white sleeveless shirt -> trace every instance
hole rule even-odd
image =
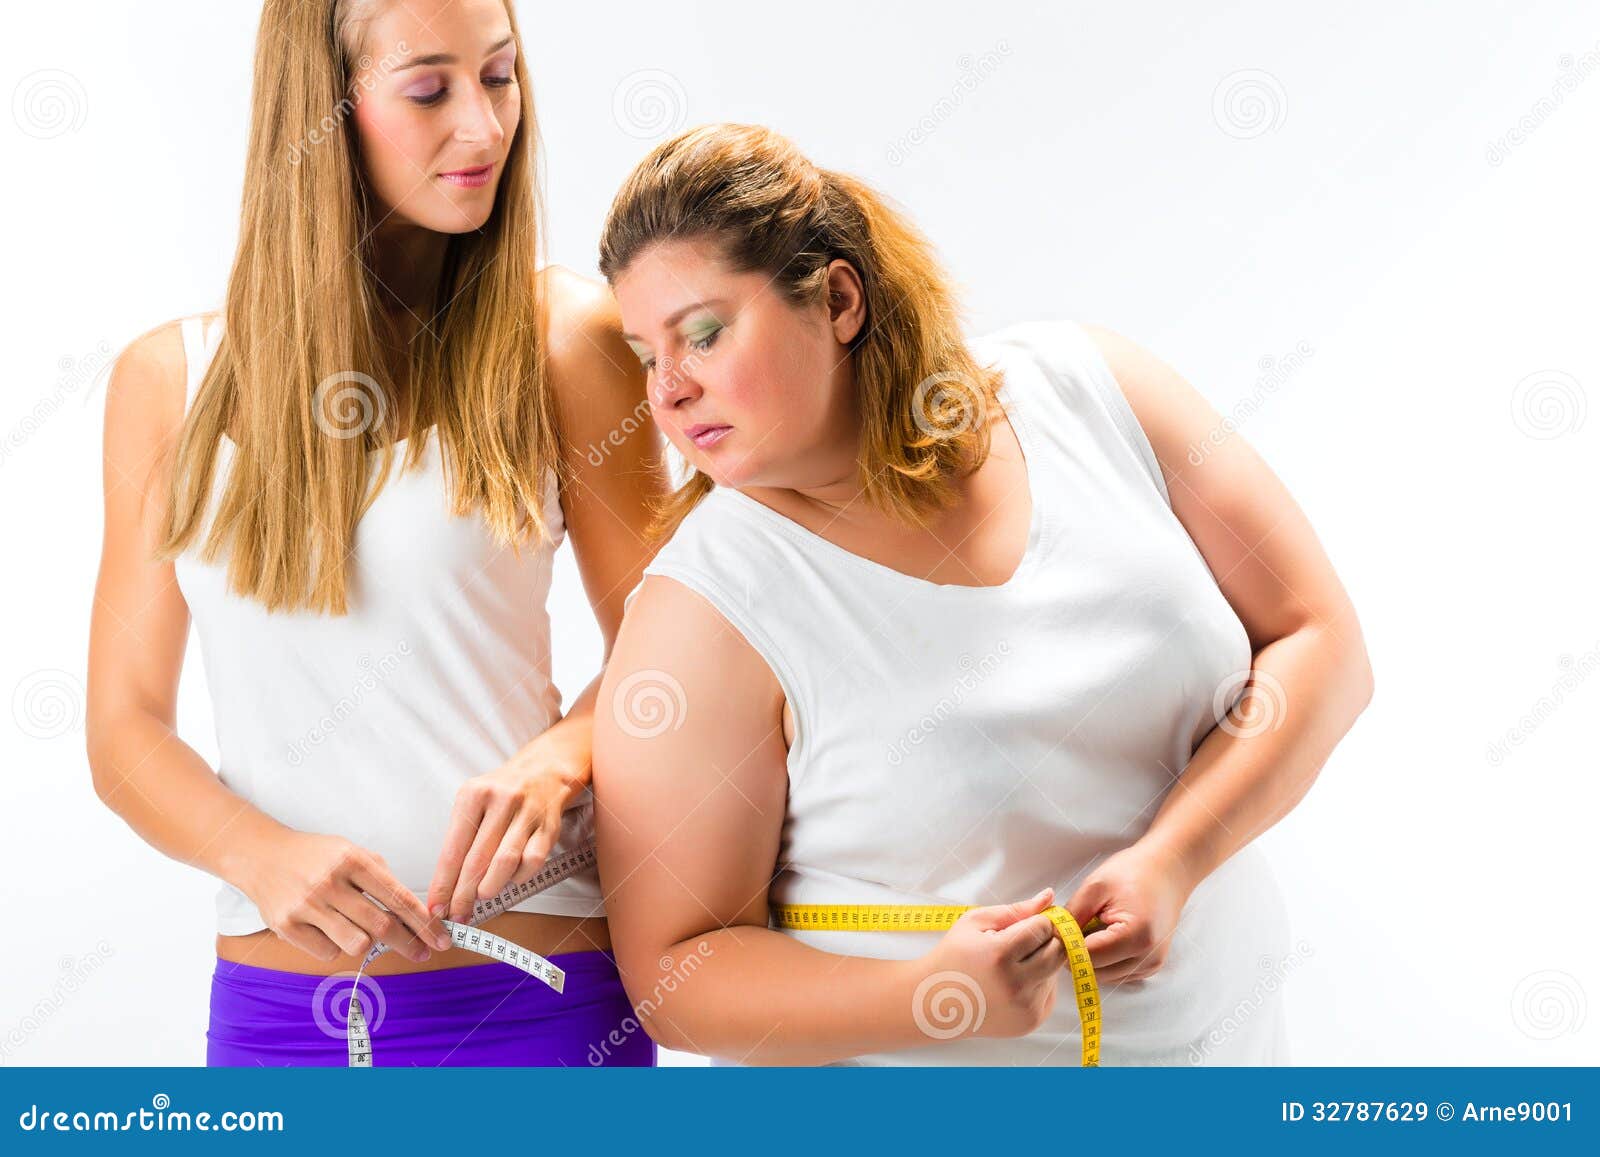
[[[1024,900],[1050,884],[1063,905],[1094,866],[1142,836],[1194,749],[1238,697],[1253,658],[1247,634],[1172,508],[1154,452],[1092,339],[1073,321],[1016,324],[969,343],[980,364],[1000,364],[1006,379],[999,395],[1025,455],[1033,516],[1021,567],[999,587],[970,587],[926,582],[853,554],[734,489],[717,488],[689,515],[644,572],[672,578],[705,597],[769,664],[795,715],[796,735],[787,757],[788,799],[772,902],[989,905]],[[1162,969],[1149,979],[1103,987],[1102,1065],[1284,1064],[1287,1045],[1280,1000],[1289,935],[1286,909],[1262,851],[1252,844],[1229,859],[1191,894]],[[850,1064],[1078,1065],[1082,1038],[1070,987],[1062,984],[1049,1022],[1023,1039],[937,1039],[941,999],[976,1016],[975,990],[923,993],[929,1045],[854,1059]],[[918,958],[937,942],[939,934],[790,931],[795,938],[831,953],[880,958]]]
[[[204,565],[193,548],[175,560],[176,577],[195,623],[214,715],[222,783],[291,829],[342,836],[382,856],[397,879],[425,901],[459,786],[465,779],[494,770],[561,716],[561,694],[552,681],[547,596],[564,525],[554,470],[547,468],[544,514],[554,538],[542,546],[523,543],[520,558],[496,543],[481,517],[450,514],[436,429],[430,428],[423,459],[413,472],[399,470],[408,439],[396,445],[391,478],[357,525],[347,615],[275,612],[226,590],[225,559]],[[597,874],[592,868],[522,902],[511,909],[581,917],[604,915]],[[182,321],[189,404],[221,339],[221,319]],[[224,882],[216,896],[217,928],[224,935],[244,935],[267,927],[258,909],[241,891]],[[593,838],[593,799],[586,789],[565,815],[557,852]],[[214,514],[236,446],[224,435],[207,518]]]

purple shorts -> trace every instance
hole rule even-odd
[[[425,1066],[655,1066],[658,1048],[637,1020],[610,953],[584,950],[548,957],[566,972],[561,994],[520,970],[502,962],[361,978],[361,1005],[370,1032],[374,1067]],[[206,1062],[208,1066],[347,1066],[346,1030],[353,978],[349,973],[328,977],[275,970],[218,960],[212,980]]]

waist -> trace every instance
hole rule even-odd
[[[487,920],[477,927],[548,958],[559,954],[599,951],[609,952],[611,945],[607,921],[602,917],[574,917],[513,910]],[[359,970],[363,956],[343,954],[330,961],[322,961],[287,942],[269,929],[242,935],[217,935],[216,950],[219,961],[311,976],[326,976]],[[388,975],[490,965],[497,962],[465,949],[453,947],[444,951],[434,951],[426,962],[416,963],[391,950],[376,958],[364,971],[369,975]]]

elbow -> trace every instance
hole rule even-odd
[[[90,771],[93,788],[98,799],[109,806],[111,796],[115,790],[107,749],[109,741],[104,723],[98,722],[91,712],[85,723],[85,755]]]
[[[1373,700],[1375,687],[1372,664],[1364,646],[1358,642],[1354,647],[1348,648],[1340,663],[1342,671],[1340,682],[1342,689],[1341,697],[1351,726]]]
[[[1372,666],[1363,649],[1360,671],[1361,675],[1359,705],[1359,710],[1364,710],[1372,701],[1375,691],[1375,684]]]
[[[1373,667],[1363,638],[1358,631],[1352,642],[1345,647],[1345,664],[1347,669],[1355,715],[1359,716],[1373,700],[1375,687]]]
[[[1337,612],[1328,614],[1308,630],[1322,654],[1322,668],[1327,674],[1330,688],[1336,689],[1340,700],[1346,704],[1352,722],[1371,704],[1375,691],[1374,672],[1363,633],[1353,607],[1347,604]],[[1330,625],[1336,622],[1338,626],[1337,631]]]
[[[673,1051],[693,1053],[698,1051],[692,1045],[673,1024],[659,1009],[647,1013],[641,1010],[640,1005],[635,1005],[635,1016],[646,1033],[659,1047]]]
[[[683,997],[693,984],[709,947],[703,941],[662,946],[655,951],[632,954],[616,953],[623,985],[638,1024],[661,1047],[681,1052],[702,1053],[702,1048],[694,1040],[700,1033],[686,1029],[685,1022],[693,1021],[693,1014]]]
[[[116,812],[116,800],[128,777],[119,770],[125,761],[118,754],[133,748],[137,745],[129,734],[130,726],[137,717],[124,713],[95,712],[91,707],[85,715],[84,749],[96,797]]]
[[[633,1022],[641,1029],[661,1048],[683,1052],[698,1052],[673,1019],[671,1007],[652,994],[653,981],[636,986],[625,979],[624,987],[633,1011]]]

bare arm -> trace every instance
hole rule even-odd
[[[636,356],[621,338],[621,322],[607,287],[553,266],[545,273],[551,313],[549,327],[551,385],[559,412],[568,477],[561,496],[564,522],[583,584],[609,656],[622,618],[623,602],[654,551],[644,540],[651,499],[665,493],[668,483],[645,399],[643,373]],[[456,920],[465,919],[475,898],[486,898],[538,872],[559,834],[561,812],[591,780],[594,712],[601,676],[598,672],[562,715],[500,767],[466,781],[456,796],[451,822],[428,894],[429,908],[447,905]]]
[[[1161,848],[1183,866],[1191,884],[1198,882],[1289,812],[1305,795],[1332,751],[1373,696],[1373,677],[1356,612],[1306,517],[1272,470],[1236,432],[1231,434],[1197,467],[1188,460],[1188,447],[1207,441],[1222,421],[1204,397],[1173,370],[1128,339],[1102,327],[1085,326],[1104,355],[1158,458],[1176,512],[1248,633],[1254,653],[1250,686],[1229,720],[1211,731],[1192,757],[1141,841]]]
[[[1064,952],[1042,910],[1051,901],[1048,890],[1030,901],[971,910],[927,955],[915,960],[868,959],[822,952],[768,927],[769,888],[775,869],[788,792],[781,689],[765,662],[708,602],[673,580],[651,575],[631,606],[602,685],[594,740],[599,866],[614,949],[625,986],[649,1033],[666,1046],[758,1064],[821,1064],[857,1055],[929,1045],[915,1014],[918,985],[935,973],[955,969],[984,991],[989,1013],[971,1031],[979,1036],[1017,1036],[1033,1030],[1050,1014]],[[640,711],[640,703],[666,704],[667,717]]]
[[[651,576],[636,598],[603,681],[596,739],[597,841],[613,944],[626,987],[651,1035],[667,1046],[755,1063],[815,1064],[863,1053],[926,1043],[911,1017],[915,963],[842,957],[815,950],[768,926],[768,886],[774,872],[788,789],[780,688],[761,657],[700,597],[673,581]],[[639,697],[667,699],[674,726],[640,726]]]
[[[159,852],[232,881],[241,850],[276,823],[223,786],[200,756],[174,733],[176,697],[189,623],[188,608],[176,584],[172,563],[152,563],[168,472],[158,463],[175,437],[183,416],[184,362],[175,324],[141,339],[118,359],[108,389],[103,448],[105,519],[102,554],[92,613],[88,670],[87,749],[97,795]]]
[[[261,902],[256,871],[262,863],[285,860],[285,840],[299,840],[299,865],[317,884],[317,895],[332,894],[348,908],[353,889],[338,886],[355,878],[420,930],[427,922],[419,901],[395,882],[380,861],[335,839],[295,834],[227,788],[199,755],[174,732],[177,691],[190,617],[170,562],[153,562],[168,478],[166,456],[183,420],[185,365],[176,324],[141,338],[118,359],[108,387],[103,447],[105,528],[91,624],[86,722],[88,758],[97,795],[158,851],[234,884]],[[365,951],[373,937],[384,937],[410,955],[414,950],[391,919],[368,901],[350,916],[328,911],[314,927],[284,906],[281,932],[293,943],[322,959]]]
[[[564,288],[552,310],[550,331],[552,375],[561,416],[564,455],[573,477],[562,494],[563,516],[584,588],[603,636],[605,657],[611,654],[623,616],[625,597],[637,584],[654,550],[644,539],[651,501],[666,494],[669,483],[661,457],[661,444],[646,402],[642,367],[621,335],[622,324],[608,288],[555,266],[551,273],[551,286]],[[593,713],[601,676],[597,673],[559,723],[544,733],[550,748],[566,752],[586,784],[591,771]]]

